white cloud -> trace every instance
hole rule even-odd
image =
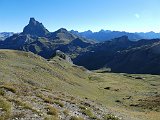
[[[140,15],[136,13],[136,14],[133,15],[138,19],[140,18]]]

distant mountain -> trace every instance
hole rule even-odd
[[[29,24],[25,27],[24,28],[22,33],[16,34],[7,38],[3,41],[0,42],[0,49],[12,49],[17,50],[30,51],[43,57],[48,59],[49,58],[53,56],[57,49],[61,49],[61,51],[64,51],[62,48],[66,48],[62,46],[69,46],[69,45],[74,43],[75,47],[76,46],[80,44],[80,47],[83,47],[87,45],[91,45],[92,43],[67,31],[66,29],[62,28],[54,32],[50,32],[44,27],[42,23],[40,23],[33,18],[30,18]],[[69,50],[64,52],[66,52],[70,53],[70,50],[72,49],[67,49]],[[77,43],[77,39],[79,40]],[[76,52],[75,50],[74,52]]]
[[[125,32],[123,31],[124,32],[117,31],[103,30],[102,30],[98,32],[93,32],[89,30],[84,32],[80,32],[72,30],[70,32],[79,36],[84,37],[88,39],[92,39],[99,42],[107,41],[118,37],[124,36],[128,36],[130,40],[134,40],[133,41],[142,39],[142,37],[140,35],[132,33]]]
[[[160,33],[156,33],[152,31],[150,32],[145,32],[147,33],[142,32],[138,33],[134,33],[140,36],[145,39],[153,39],[160,38]]]
[[[11,32],[3,32],[1,33],[0,34],[0,41],[2,41],[11,36],[15,33]]]
[[[30,18],[29,24],[25,27],[24,27],[22,35],[23,34],[30,34],[28,35],[43,37],[49,33],[49,31],[44,27],[42,23],[40,23],[33,18]]]
[[[89,47],[88,46],[87,52],[82,53],[72,61],[76,64],[83,66],[91,70],[95,70],[103,68],[110,68],[112,72],[116,72],[135,73],[145,73],[156,74],[160,74],[160,47],[160,39],[144,40],[134,41],[130,41],[127,36],[123,36],[123,37],[112,39],[114,40],[104,42],[102,43],[95,44]]]
[[[106,30],[102,30],[98,32],[93,32],[90,30],[84,32],[80,32],[72,30],[70,32],[79,36],[80,36],[84,37],[88,39],[92,39],[99,42],[107,41],[118,37],[124,36],[128,36],[129,39],[133,41],[136,41],[142,39],[153,39],[160,38],[160,33],[150,32],[145,33],[141,32],[139,33],[135,32],[137,33],[132,33],[121,31],[114,31]]]

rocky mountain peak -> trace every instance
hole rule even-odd
[[[29,24],[31,24],[36,25],[37,21],[36,22],[35,18],[30,18]]]
[[[50,32],[44,27],[42,23],[40,23],[33,18],[30,18],[29,24],[28,25],[24,27],[22,35],[23,34],[28,34],[34,36],[43,37]]]
[[[67,29],[63,28],[59,28],[61,29],[57,30],[58,33],[64,33],[68,32]]]

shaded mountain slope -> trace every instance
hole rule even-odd
[[[159,56],[160,56],[158,47],[160,39],[146,40],[141,40],[136,42],[132,41],[131,41],[125,36],[122,37],[118,38],[111,40],[113,41],[108,41],[94,45],[88,48],[88,51],[81,54],[76,58],[74,59],[74,63],[80,65],[84,66],[89,69],[99,69],[104,67],[109,68],[110,68],[112,72],[117,72],[136,73],[144,73],[159,74],[160,69],[159,60]],[[154,53],[153,51],[154,48]]]
[[[156,74],[160,74],[160,42],[157,42],[152,44],[139,47],[134,48],[127,50],[125,50],[119,53],[114,56],[113,60],[108,63],[108,66],[113,66],[111,67],[113,72],[125,72],[127,71],[129,73],[145,73]]]

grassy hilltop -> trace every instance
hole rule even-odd
[[[83,68],[69,63],[63,59],[59,57],[55,57],[47,61],[47,60],[39,56],[32,53],[19,51],[7,50],[0,50],[0,120],[13,119],[33,119],[37,120],[41,119],[50,120],[62,119],[67,120],[81,120],[85,119],[116,120],[122,119],[127,120],[148,120],[158,120],[160,117],[159,111],[160,113],[160,80],[159,82],[160,76],[158,75],[126,74],[108,73],[104,73],[100,71],[89,71]]]

